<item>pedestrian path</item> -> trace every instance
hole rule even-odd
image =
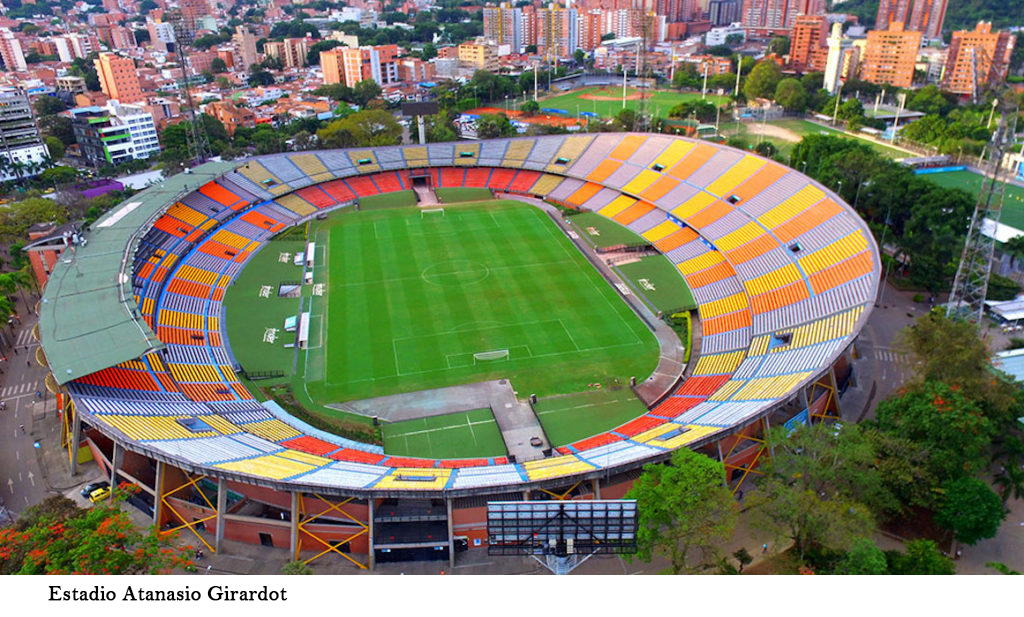
[[[39,390],[35,381],[16,384],[14,384],[3,387],[0,391],[0,398],[8,398],[35,392]]]
[[[15,344],[18,346],[34,346],[36,342],[32,334],[31,328],[25,328],[19,332]]]

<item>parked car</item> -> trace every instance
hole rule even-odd
[[[96,489],[90,493],[89,498],[90,502],[97,503],[110,497],[111,492],[109,487],[102,487]]]
[[[91,494],[96,490],[102,488],[109,488],[109,482],[105,481],[97,481],[99,482],[94,482],[87,485],[81,490],[81,494],[83,498],[89,498]]]

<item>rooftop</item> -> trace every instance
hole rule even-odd
[[[52,272],[40,305],[40,338],[54,377],[61,384],[140,356],[163,347],[156,335],[139,316],[131,285],[131,273],[126,271],[130,266],[138,240],[158,214],[178,198],[234,168],[235,163],[218,162],[201,165],[188,174],[178,174],[129,198],[102,217],[84,235],[86,243],[66,249]]]

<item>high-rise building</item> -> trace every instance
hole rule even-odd
[[[91,165],[98,166],[105,164],[116,165],[135,159],[146,159],[160,151],[159,141],[152,114],[145,111],[141,106],[120,104],[112,101],[105,107],[82,107],[71,110],[73,130],[82,155]]]
[[[460,61],[479,70],[495,71],[498,67],[497,56],[493,46],[485,44],[464,42],[458,46],[458,57]]]
[[[1006,77],[1015,43],[1016,36],[1007,32],[992,32],[992,24],[988,22],[979,22],[973,31],[953,31],[952,37],[942,77],[941,86],[943,90],[964,95],[976,95],[978,86],[1003,81]]]
[[[112,50],[118,51],[138,47],[134,33],[131,29],[116,25],[111,27],[107,30],[108,44]]]
[[[576,9],[568,9],[561,6],[552,4],[537,11],[537,40],[538,52],[548,57],[568,58],[573,55],[578,46],[578,21]]]
[[[708,3],[708,18],[712,26],[726,26],[740,21],[741,11],[741,2],[738,0],[711,0]]]
[[[252,65],[258,63],[258,57],[256,45],[256,37],[244,26],[236,26],[236,31],[232,38],[232,42],[241,58],[242,66],[243,70],[247,70]]]
[[[506,2],[498,6],[487,5],[483,9],[483,35],[488,40],[501,45],[510,45],[514,53],[521,53],[523,46],[523,14],[522,9],[513,7]]]
[[[824,0],[744,0],[741,18],[742,26],[755,36],[764,36],[772,34],[788,34],[798,15],[819,15],[825,12]]]
[[[836,23],[832,25],[830,35],[827,40],[827,45],[828,49],[827,53],[823,88],[833,95],[836,93],[841,73],[841,68],[843,51],[842,46],[842,24]]]
[[[320,55],[325,84],[344,83],[352,88],[360,81],[371,79],[382,86],[399,82],[398,65],[398,49],[396,45],[383,45],[381,46],[365,46],[357,48],[344,48],[340,47],[325,51]]]
[[[308,50],[307,38],[287,38],[282,41],[267,41],[264,45],[264,53],[269,57],[280,58],[285,68],[293,68],[305,66]]]
[[[11,88],[0,88],[0,156],[6,159],[8,164],[0,166],[0,182],[37,175],[41,169],[41,165],[49,155],[48,150],[41,137],[37,127],[27,93],[23,90]]]
[[[27,64],[25,59],[21,42],[9,28],[0,28],[0,60],[7,71],[27,71]]]
[[[522,26],[523,30],[522,41],[524,48],[531,45],[536,46],[538,42],[538,12],[535,6],[529,5],[522,8]]]
[[[168,22],[158,22],[151,20],[147,20],[146,26],[150,36],[150,43],[156,51],[163,52],[173,50],[175,42],[175,35],[173,25]]]
[[[599,9],[595,9],[579,13],[578,44],[579,48],[587,51],[591,51],[600,46],[602,37],[604,33],[603,26],[603,12]]]
[[[901,22],[891,22],[889,30],[876,30],[868,32],[862,68],[862,79],[877,84],[886,84],[902,88],[908,88],[912,86],[917,55],[922,39],[922,32],[906,31]]]
[[[905,31],[912,31],[921,32],[925,39],[935,40],[941,38],[941,32],[946,12],[948,0],[880,0],[875,27],[879,30],[885,30],[893,23],[903,23]]]
[[[802,15],[795,19],[792,27],[789,60],[790,64],[798,70],[806,72],[824,70],[826,61],[827,49],[825,45],[828,32],[828,18],[823,15]]]
[[[120,56],[110,53],[102,52],[94,62],[102,91],[111,99],[116,100],[123,104],[134,103],[145,100],[135,67],[134,61],[130,58]]]

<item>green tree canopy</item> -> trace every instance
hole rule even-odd
[[[787,78],[779,81],[774,94],[775,101],[785,109],[792,112],[801,112],[805,110],[807,105],[808,96],[803,86],[799,80],[794,78]]]
[[[857,538],[850,548],[836,566],[835,574],[852,575],[883,575],[888,573],[888,566],[885,553],[870,540],[866,538]]]
[[[49,152],[50,158],[56,161],[64,157],[65,151],[65,144],[59,138],[52,136],[47,136],[44,141]]]
[[[477,121],[477,136],[481,139],[490,139],[494,138],[512,136],[516,134],[516,130],[508,118],[503,112],[499,114],[481,114]]]
[[[761,98],[766,99],[772,99],[775,95],[778,84],[782,78],[782,72],[778,65],[769,59],[756,64],[747,77],[743,89],[744,95],[750,100]]]
[[[936,522],[943,527],[953,531],[957,540],[969,545],[974,545],[980,540],[994,537],[1006,515],[1000,497],[985,483],[975,478],[965,477],[949,481],[942,486],[943,493],[935,518]]]
[[[950,575],[955,574],[955,565],[952,560],[943,555],[934,541],[920,539],[906,542],[904,554],[894,551],[886,551],[889,574],[906,575]]]
[[[400,141],[403,129],[389,112],[381,110],[362,110],[330,123],[325,127],[317,131],[317,136],[321,145],[326,148],[334,148],[397,145]]]
[[[724,465],[685,447],[673,452],[671,464],[646,465],[643,473],[625,497],[637,500],[639,523],[637,534],[638,558],[649,562],[654,554],[664,555],[670,562],[669,571],[674,574],[703,572],[718,562],[719,547],[731,536],[737,517],[737,505],[724,483]]]

